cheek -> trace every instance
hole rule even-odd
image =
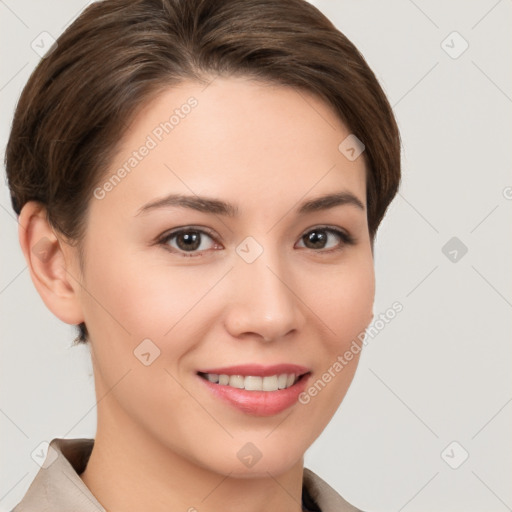
[[[313,306],[314,311],[326,326],[328,339],[330,344],[330,350],[343,350],[345,345],[349,344],[363,332],[372,319],[375,290],[375,278],[372,258],[355,254],[353,259],[345,265],[341,265],[328,276],[310,281],[310,288],[317,290],[307,298]]]
[[[324,335],[317,354],[322,361],[316,376],[320,381],[312,392],[316,398],[311,397],[311,406],[320,417],[330,418],[339,405],[348,389],[356,371],[363,345],[365,330],[372,320],[375,289],[375,278],[372,254],[355,254],[346,265],[340,265],[328,278],[317,281],[325,286],[321,290],[316,285],[317,293],[309,298],[314,306],[314,311],[319,318],[317,325],[324,325]]]
[[[341,266],[326,279],[316,281],[325,286],[321,289],[315,284],[316,294],[310,294],[318,328],[323,325],[323,335],[315,354],[317,358],[317,371],[299,402],[307,413],[304,419],[304,428],[310,435],[310,442],[314,441],[334,415],[344,398],[354,377],[362,350],[365,330],[372,318],[375,289],[373,259],[358,255],[349,265]]]
[[[108,339],[113,350],[125,351],[128,355],[146,338],[153,340],[159,348],[174,360],[191,347],[201,333],[202,324],[197,317],[205,318],[211,314],[212,304],[207,292],[214,288],[220,274],[206,266],[181,266],[165,262],[165,255],[155,253],[156,257],[149,257],[142,251],[127,256],[126,251],[118,250],[122,243],[112,243],[101,247],[88,257],[88,267],[85,287],[90,293],[84,295],[85,308],[92,328],[91,337],[95,331],[97,340]],[[131,350],[125,349],[128,344]]]

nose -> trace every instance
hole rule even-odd
[[[235,269],[231,272],[230,283],[232,293],[229,294],[231,299],[225,321],[225,325],[228,331],[233,337],[242,339],[251,337],[255,337],[262,341],[268,342],[278,340],[295,331],[300,330],[304,322],[301,306],[302,302],[294,289],[294,279],[291,272],[284,269],[286,263],[271,255],[269,250],[265,250],[254,262],[248,263],[242,260],[236,262]]]

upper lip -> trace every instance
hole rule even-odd
[[[310,371],[308,368],[300,365],[282,363],[284,364],[279,364],[267,366],[256,364],[246,364],[220,368],[199,369],[198,373],[202,373],[217,374],[251,376],[268,376],[284,374],[294,374],[299,376]]]

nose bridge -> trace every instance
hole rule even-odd
[[[269,243],[264,245],[249,237],[237,246],[237,256],[234,275],[235,299],[231,319],[238,335],[247,332],[257,333],[269,341],[285,335],[291,330],[298,327],[297,322],[298,318],[297,299],[293,291],[293,283],[290,282],[292,273],[286,270],[285,253],[277,247],[271,247]]]

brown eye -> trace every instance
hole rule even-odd
[[[201,256],[201,254],[195,254],[193,253],[205,251],[208,249],[207,244],[204,243],[204,237],[208,238],[213,241],[212,237],[202,230],[192,229],[186,228],[188,229],[182,229],[168,234],[159,241],[162,245],[168,246],[172,252],[181,252],[183,256],[188,257]],[[169,243],[169,242],[175,239],[176,247]],[[184,254],[186,253],[192,253],[190,254]]]
[[[215,239],[204,230],[192,228],[183,228],[164,235],[158,242],[169,251],[185,257],[200,257],[210,249],[219,249],[221,247],[215,243]],[[300,239],[303,243],[305,248],[321,253],[329,253],[342,250],[347,245],[351,245],[355,244],[355,239],[349,234],[338,229],[325,227],[317,227],[304,234]],[[207,238],[214,242],[212,246],[208,247]]]
[[[318,227],[311,230],[300,238],[303,241],[306,248],[319,251],[320,250],[324,250],[321,252],[330,252],[343,249],[342,248],[346,245],[354,244],[354,239],[348,234],[340,230],[332,228]],[[329,238],[333,239],[332,235],[339,240],[341,240],[341,245],[339,242],[333,246],[326,247],[329,241]]]
[[[192,251],[198,249],[201,244],[201,236],[199,232],[195,231],[191,231],[187,232],[182,232],[175,235],[177,244],[179,249],[188,251]]]

